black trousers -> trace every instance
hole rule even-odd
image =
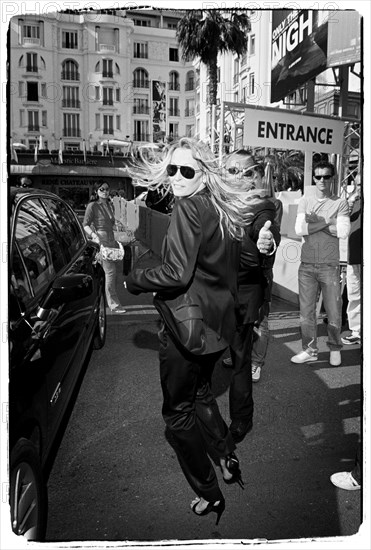
[[[216,400],[211,391],[211,377],[216,361],[220,358],[224,351],[202,356],[187,355],[178,349],[165,329],[159,333],[160,343],[159,353],[161,382],[163,394],[163,417],[168,429],[171,433],[173,444],[185,477],[197,495],[210,502],[220,500],[222,495],[210,457],[218,463],[220,458],[226,456],[236,448],[228,428],[220,413]]]
[[[232,421],[237,420],[243,420],[247,422],[253,419],[254,406],[252,390],[252,382],[251,359],[253,340],[253,333],[254,323],[250,323],[239,326],[237,331],[240,345],[234,349],[230,349],[233,366],[233,372],[230,385],[229,398],[230,417]]]

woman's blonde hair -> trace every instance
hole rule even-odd
[[[171,163],[171,159],[174,151],[179,148],[189,149],[203,174],[203,183],[210,193],[210,199],[219,216],[222,235],[225,229],[233,239],[241,240],[247,225],[252,222],[253,216],[251,207],[258,195],[249,197],[240,182],[232,181],[223,173],[218,161],[208,146],[203,142],[193,138],[183,137],[165,148],[160,158],[149,160],[142,154],[140,160],[127,167],[128,171],[133,180],[133,185],[154,189],[161,187],[167,192],[171,192],[171,184],[166,169],[167,165]]]

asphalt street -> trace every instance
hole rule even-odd
[[[159,318],[152,305],[152,295],[131,296],[121,285],[120,294],[128,313],[109,316],[106,348],[93,353],[49,478],[49,514],[47,542],[81,541],[121,541],[157,543],[165,541],[187,541],[280,542],[313,540],[334,541],[351,541],[348,547],[361,548],[357,544],[363,511],[361,491],[349,492],[335,488],[329,480],[331,473],[351,469],[362,426],[361,350],[359,346],[344,346],[341,367],[330,367],[326,342],[326,326],[319,320],[319,361],[310,364],[294,365],[289,358],[301,349],[298,309],[291,304],[274,298],[270,321],[271,338],[266,365],[260,381],[254,385],[255,416],[253,430],[237,448],[246,490],[224,484],[219,469],[217,473],[226,501],[226,510],[217,528],[214,514],[197,518],[189,508],[194,495],[180,469],[173,449],[166,438],[161,412],[162,398],[158,372],[157,337]],[[228,389],[231,372],[219,362],[215,370],[212,385],[222,413],[228,423]],[[150,265],[152,259],[146,254],[141,261]]]

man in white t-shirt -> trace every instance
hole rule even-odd
[[[339,251],[339,239],[347,239],[350,228],[349,211],[347,201],[331,193],[335,172],[335,168],[330,162],[324,161],[317,164],[314,168],[313,175],[316,191],[313,196],[303,196],[299,203],[295,227],[296,233],[304,238],[301,251],[301,263],[299,269],[299,287],[300,319],[302,339],[302,351],[290,359],[294,363],[302,363],[316,361],[318,357],[317,336],[317,322],[316,305],[319,291],[322,291],[323,301],[328,318],[328,340],[327,344],[330,350],[330,365],[335,366],[341,365],[341,355],[340,351],[342,347],[341,334],[342,316],[341,318],[342,304],[340,278]]]

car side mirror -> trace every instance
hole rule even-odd
[[[41,320],[46,320],[52,308],[56,309],[62,305],[76,300],[84,298],[92,294],[93,290],[93,280],[91,276],[82,274],[72,274],[58,277],[54,282],[37,312],[37,317]]]

